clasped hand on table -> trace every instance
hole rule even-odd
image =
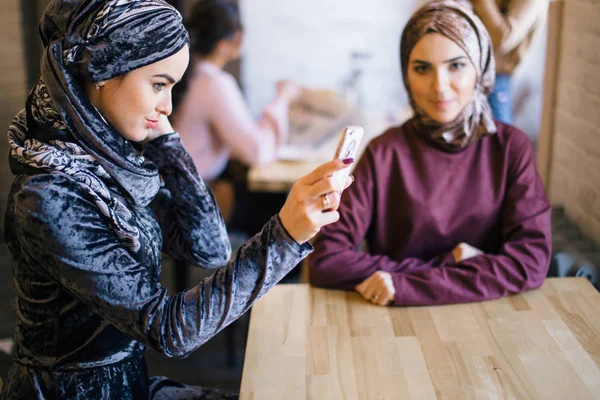
[[[390,305],[394,302],[396,291],[392,276],[389,272],[381,271],[377,271],[355,287],[355,289],[364,299],[377,305],[384,306]],[[463,260],[477,256],[484,253],[482,251],[466,243],[460,243],[452,250],[452,254],[456,263],[460,263]]]

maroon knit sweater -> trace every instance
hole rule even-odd
[[[396,290],[395,305],[433,305],[488,300],[540,287],[546,275],[551,253],[550,206],[535,165],[534,153],[528,137],[517,128],[497,122],[498,134],[485,137],[458,152],[451,153],[440,150],[418,136],[409,121],[402,126],[392,128],[372,141],[357,165],[354,174],[356,181],[343,195],[340,207],[340,221],[324,228],[317,239],[314,252],[310,259],[310,282],[317,286],[350,290],[378,270],[391,272]],[[451,251],[461,241],[481,249],[485,254],[455,263]],[[363,239],[368,243],[368,252],[358,251]]]

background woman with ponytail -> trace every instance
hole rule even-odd
[[[228,161],[232,160],[248,167],[269,162],[275,159],[277,147],[287,140],[289,123],[288,118],[289,104],[299,93],[299,88],[290,81],[278,81],[276,98],[263,109],[260,119],[254,120],[246,104],[239,86],[232,75],[223,70],[226,64],[239,58],[243,40],[243,30],[237,5],[225,0],[201,0],[194,5],[185,25],[190,35],[190,47],[191,57],[190,66],[181,84],[176,87],[174,94],[174,126],[179,133],[201,176],[214,185],[217,179],[235,180],[235,205],[230,213],[229,200],[224,191],[218,190],[217,197],[229,227],[254,235],[273,211],[279,208],[285,199],[282,195],[249,193],[242,178],[232,176],[226,172]],[[261,204],[261,210],[248,209],[250,203]]]

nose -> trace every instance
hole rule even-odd
[[[158,104],[156,110],[160,113],[167,116],[170,116],[172,112],[172,100],[170,91],[168,91]]]
[[[444,93],[448,87],[449,85],[449,77],[447,72],[443,69],[438,69],[434,74],[434,78],[432,83],[433,87],[434,90],[439,93]]]

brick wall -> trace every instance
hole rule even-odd
[[[561,5],[561,25],[558,49],[558,63],[553,120],[553,144],[549,190],[552,203],[556,205],[563,205],[567,216],[576,222],[584,232],[600,245],[600,80],[597,73],[600,67],[600,0],[562,0]]]
[[[7,195],[12,179],[8,166],[8,148],[5,133],[10,122],[16,113],[23,108],[26,95],[26,75],[23,44],[20,0],[1,0],[0,6],[0,127],[0,238],[4,236],[3,222]]]

